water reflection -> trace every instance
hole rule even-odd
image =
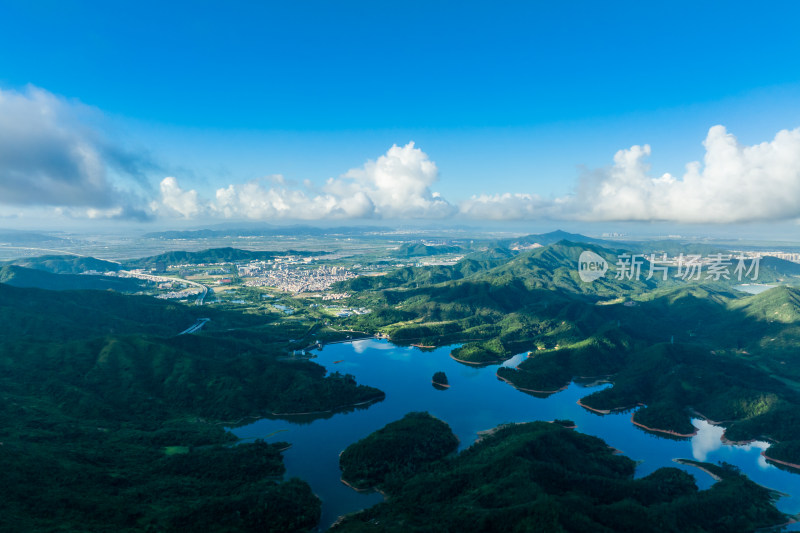
[[[316,362],[333,371],[354,374],[359,382],[377,387],[386,393],[385,401],[347,413],[331,413],[315,420],[265,419],[232,430],[241,438],[267,437],[269,442],[286,441],[293,445],[284,455],[288,477],[297,476],[307,481],[323,502],[322,529],[326,529],[339,515],[371,506],[383,498],[377,493],[358,493],[341,483],[337,457],[345,447],[411,411],[427,411],[448,423],[460,441],[462,450],[475,442],[479,431],[493,428],[503,423],[561,419],[573,420],[581,432],[599,437],[637,462],[636,477],[642,477],[662,467],[678,467],[694,475],[701,490],[710,487],[714,481],[693,467],[676,464],[673,459],[688,458],[715,463],[724,461],[735,465],[757,483],[790,494],[800,492],[800,476],[769,465],[760,454],[768,443],[755,442],[745,446],[726,444],[721,439],[723,428],[701,420],[693,420],[699,432],[690,439],[669,439],[642,430],[631,424],[630,413],[599,415],[577,406],[577,400],[609,384],[571,385],[562,391],[542,399],[526,394],[499,380],[495,374],[500,365],[478,366],[460,364],[449,357],[450,347],[422,351],[413,347],[397,347],[383,340],[361,340],[350,343],[329,345],[317,353]],[[779,499],[778,508],[792,514],[800,512],[800,499],[793,496]],[[430,377],[437,371],[446,372],[450,386],[445,392],[433,389]],[[519,364],[527,354],[520,354],[507,365]]]
[[[695,459],[699,461],[707,461],[709,454],[721,449],[724,444],[722,440],[724,429],[722,426],[714,425],[702,419],[693,419],[692,422],[698,431],[696,435],[691,438],[692,454]],[[762,441],[754,441],[747,444],[737,445],[733,447],[747,453],[753,450],[758,450],[757,466],[764,470],[774,468],[774,466],[769,464],[761,454],[764,451],[769,447],[769,443]]]

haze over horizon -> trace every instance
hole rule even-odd
[[[534,6],[518,2],[490,10],[468,3],[454,10],[439,3],[411,3],[390,12],[363,2],[277,6],[236,4],[224,13],[200,4],[118,6],[11,2],[0,25],[0,44],[16,53],[0,56],[0,227],[60,229],[98,223],[142,229],[207,226],[230,221],[261,221],[273,224],[495,224],[511,228],[580,230],[590,225],[641,233],[764,233],[791,235],[800,219],[800,49],[791,26],[799,9],[791,3],[756,10],[679,4],[667,9],[630,4],[573,6]]]

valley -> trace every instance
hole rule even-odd
[[[671,264],[663,279],[619,275],[618,256],[648,247],[555,233],[507,240],[489,238],[465,245],[449,239],[354,254],[353,248],[258,251],[225,247],[115,261],[73,256],[49,256],[12,261],[1,268],[0,315],[7,327],[2,337],[3,445],[7,482],[17,488],[4,503],[6,517],[15,522],[29,515],[20,476],[41,480],[51,513],[28,523],[32,530],[68,522],[179,530],[195,518],[243,531],[268,522],[285,531],[329,527],[339,515],[363,509],[379,501],[339,483],[333,459],[310,471],[297,465],[308,461],[315,439],[341,433],[326,457],[413,411],[428,412],[456,425],[460,454],[473,449],[478,433],[506,424],[558,419],[575,421],[579,435],[586,431],[636,457],[656,438],[670,437],[693,443],[690,452],[665,451],[635,469],[635,480],[676,466],[672,459],[695,458],[694,439],[717,435],[717,451],[758,443],[755,456],[740,456],[733,463],[740,472],[792,497],[775,500],[742,481],[739,488],[758,500],[758,528],[780,523],[780,513],[797,514],[796,491],[787,489],[800,475],[793,465],[800,464],[800,363],[795,348],[800,342],[800,281],[795,263],[769,255],[760,258],[758,282],[769,287],[756,295],[739,290],[739,279],[683,279]],[[487,405],[506,397],[523,409],[457,412],[447,398],[483,398]],[[607,275],[588,284],[578,277],[579,255],[588,250],[609,263]],[[196,461],[230,464],[226,487],[207,475],[194,480]],[[387,503],[375,508],[398,520],[404,497],[394,481],[386,482]],[[705,481],[698,492],[680,492],[681,505],[728,493]],[[395,358],[402,357],[424,376],[403,384]],[[89,518],[68,494],[79,494],[106,513]],[[422,469],[431,476],[445,475],[448,450]],[[292,272],[316,282],[287,286],[273,273]],[[181,285],[205,287],[202,301],[194,293],[181,297]],[[448,387],[431,385],[431,375],[446,369]],[[205,499],[174,489],[176,483],[195,485]],[[352,348],[373,354],[369,372]],[[589,513],[587,520],[599,520],[615,531],[625,526]],[[649,442],[626,451],[616,443],[639,439]],[[365,485],[363,474],[348,474],[350,486]],[[397,479],[423,475],[406,465]],[[356,518],[336,527],[358,530]],[[354,455],[350,469],[365,467]],[[546,439],[568,439],[558,431]],[[341,432],[338,423],[359,429]],[[725,434],[709,433],[718,423]],[[143,478],[159,485],[145,489]]]

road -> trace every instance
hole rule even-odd
[[[209,290],[208,287],[199,283],[181,278],[168,277],[121,270],[119,274],[146,280],[157,282],[165,282],[169,283],[177,281],[203,289],[196,301],[197,305],[203,305],[205,297],[207,296]]]
[[[194,333],[200,330],[206,323],[211,320],[208,318],[199,318],[194,324],[185,330],[178,334],[179,335],[189,334]]]

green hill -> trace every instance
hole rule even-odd
[[[127,296],[108,291],[51,291],[17,288],[0,284],[0,319],[5,327],[0,343],[3,355],[4,375],[17,384],[31,383],[42,387],[41,395],[66,390],[79,405],[86,399],[85,408],[102,409],[117,402],[128,410],[145,406],[151,411],[155,402],[168,412],[171,405],[218,417],[232,417],[268,411],[285,413],[327,410],[378,397],[380,391],[355,385],[351,378],[335,374],[326,378],[324,368],[310,362],[299,365],[287,365],[279,361],[290,345],[285,336],[294,331],[278,323],[273,334],[268,318],[171,303],[145,296]],[[206,335],[175,336],[201,317],[210,319]],[[235,333],[227,333],[234,324],[241,328]],[[93,376],[102,376],[94,383]]]
[[[67,255],[48,255],[31,258],[18,259],[8,263],[27,268],[40,270],[58,274],[78,274],[89,271],[106,272],[110,271],[115,272],[121,269],[121,265],[115,262],[102,260],[91,257]]]
[[[0,283],[0,321],[4,325],[0,341],[0,483],[5,488],[0,507],[0,529],[12,531],[231,531],[258,530],[268,523],[270,530],[291,532],[313,530],[320,516],[320,503],[307,484],[298,480],[280,481],[283,473],[280,452],[286,445],[258,443],[229,447],[235,438],[224,429],[239,420],[275,413],[327,413],[382,399],[381,391],[357,384],[351,375],[327,374],[324,368],[311,362],[287,363],[280,360],[290,346],[285,336],[298,334],[293,326],[270,324],[271,318],[175,304],[148,297],[128,296],[108,291],[53,291],[19,288]],[[210,318],[209,334],[175,336],[201,316]]]
[[[55,341],[103,336],[111,334],[134,334],[138,333],[165,336],[175,335],[202,317],[212,316],[215,323],[222,321],[225,315],[206,308],[176,304],[145,296],[131,296],[109,291],[53,291],[30,288],[20,288],[0,283],[0,321],[6,325],[3,336],[5,340],[27,339],[33,341]]]
[[[731,303],[731,309],[740,311],[746,316],[755,320],[770,322],[795,323],[800,323],[800,289],[783,286],[778,286],[751,297],[743,298]]]
[[[53,290],[113,290],[121,292],[137,292],[146,288],[147,283],[137,279],[95,275],[55,274],[42,270],[38,270],[12,265],[0,266],[0,283],[6,284],[18,287],[37,288]]]
[[[714,420],[732,420],[745,419],[760,415],[774,408],[782,401],[798,402],[800,398],[795,391],[780,381],[754,368],[745,361],[737,357],[715,353],[696,345],[672,344],[657,344],[629,355],[623,368],[614,378],[614,387],[594,393],[581,401],[586,405],[599,410],[614,410],[630,408],[640,403],[647,406],[636,412],[635,420],[649,427],[674,431],[685,435],[695,430],[689,422],[691,408]]]
[[[455,451],[458,446],[458,440],[447,424],[425,413],[408,413],[401,419],[391,423],[361,440],[348,446],[340,455],[340,465],[343,472],[342,479],[352,486],[361,490],[377,487],[381,487],[385,490],[394,490],[408,478],[431,463],[438,460]]]
[[[552,393],[577,378],[601,378],[613,380],[614,387],[587,399],[589,405],[602,410],[647,405],[636,414],[636,420],[649,427],[687,434],[693,431],[690,421],[693,409],[713,419],[739,424],[739,434],[762,428],[749,439],[766,433],[763,428],[782,417],[769,412],[787,413],[790,405],[800,409],[800,360],[795,356],[800,340],[800,290],[781,286],[754,296],[738,292],[730,282],[616,279],[615,251],[596,246],[562,241],[504,258],[500,263],[461,277],[457,268],[405,270],[401,284],[359,293],[355,299],[374,310],[370,314],[342,320],[352,328],[386,333],[396,343],[433,345],[462,344],[450,353],[454,359],[471,364],[497,363],[526,350],[532,354],[516,368],[500,368],[497,375],[518,388],[538,393]],[[577,275],[577,259],[584,250],[592,251],[610,263],[605,277],[586,284]],[[800,463],[800,434],[782,432],[778,449],[784,460]],[[758,423],[744,424],[756,418]]]
[[[344,291],[362,291],[404,287],[418,287],[459,280],[470,277],[504,263],[515,255],[506,248],[492,248],[484,251],[472,252],[452,266],[405,267],[394,270],[383,276],[363,276],[337,284],[338,288]]]
[[[320,255],[326,252],[300,251],[289,250],[285,251],[251,251],[229,247],[203,250],[197,252],[173,251],[153,256],[132,260],[125,263],[128,268],[144,268],[151,267],[160,262],[170,265],[210,263],[220,263],[241,261],[266,260],[271,260],[277,257],[294,256],[306,257]]]
[[[459,253],[464,250],[458,246],[433,246],[420,243],[404,243],[397,250],[392,250],[390,256],[401,258],[423,257]]]
[[[639,292],[654,288],[656,284],[656,280],[645,280],[649,267],[649,263],[643,263],[642,268],[643,275],[638,279],[616,279],[617,269],[617,251],[604,248],[596,245],[563,241],[521,253],[500,265],[480,274],[477,279],[495,280],[512,278],[521,281],[527,288],[556,288],[570,292],[604,297],[617,296],[623,293]],[[605,276],[590,283],[581,281],[578,274],[578,260],[583,251],[592,251],[607,261],[609,269]]]
[[[600,239],[590,237],[580,234],[571,233],[560,230],[556,230],[551,232],[542,234],[532,234],[516,238],[499,241],[499,245],[506,247],[538,245],[544,246],[556,243],[564,240],[576,243],[586,243],[602,245],[609,245],[613,246],[612,242]]]
[[[433,463],[408,479],[389,488],[387,501],[348,517],[332,529],[336,532],[416,532],[436,530],[467,532],[504,531],[639,531],[696,532],[749,531],[782,523],[787,519],[773,505],[771,492],[732,470],[702,463],[722,479],[707,490],[699,491],[691,475],[676,468],[662,468],[645,477],[634,479],[635,462],[616,453],[601,440],[554,424],[536,422],[498,427],[456,456]]]
[[[4,229],[0,229],[0,243],[12,245],[31,245],[54,244],[62,244],[66,240],[59,237],[30,231],[25,231]]]

